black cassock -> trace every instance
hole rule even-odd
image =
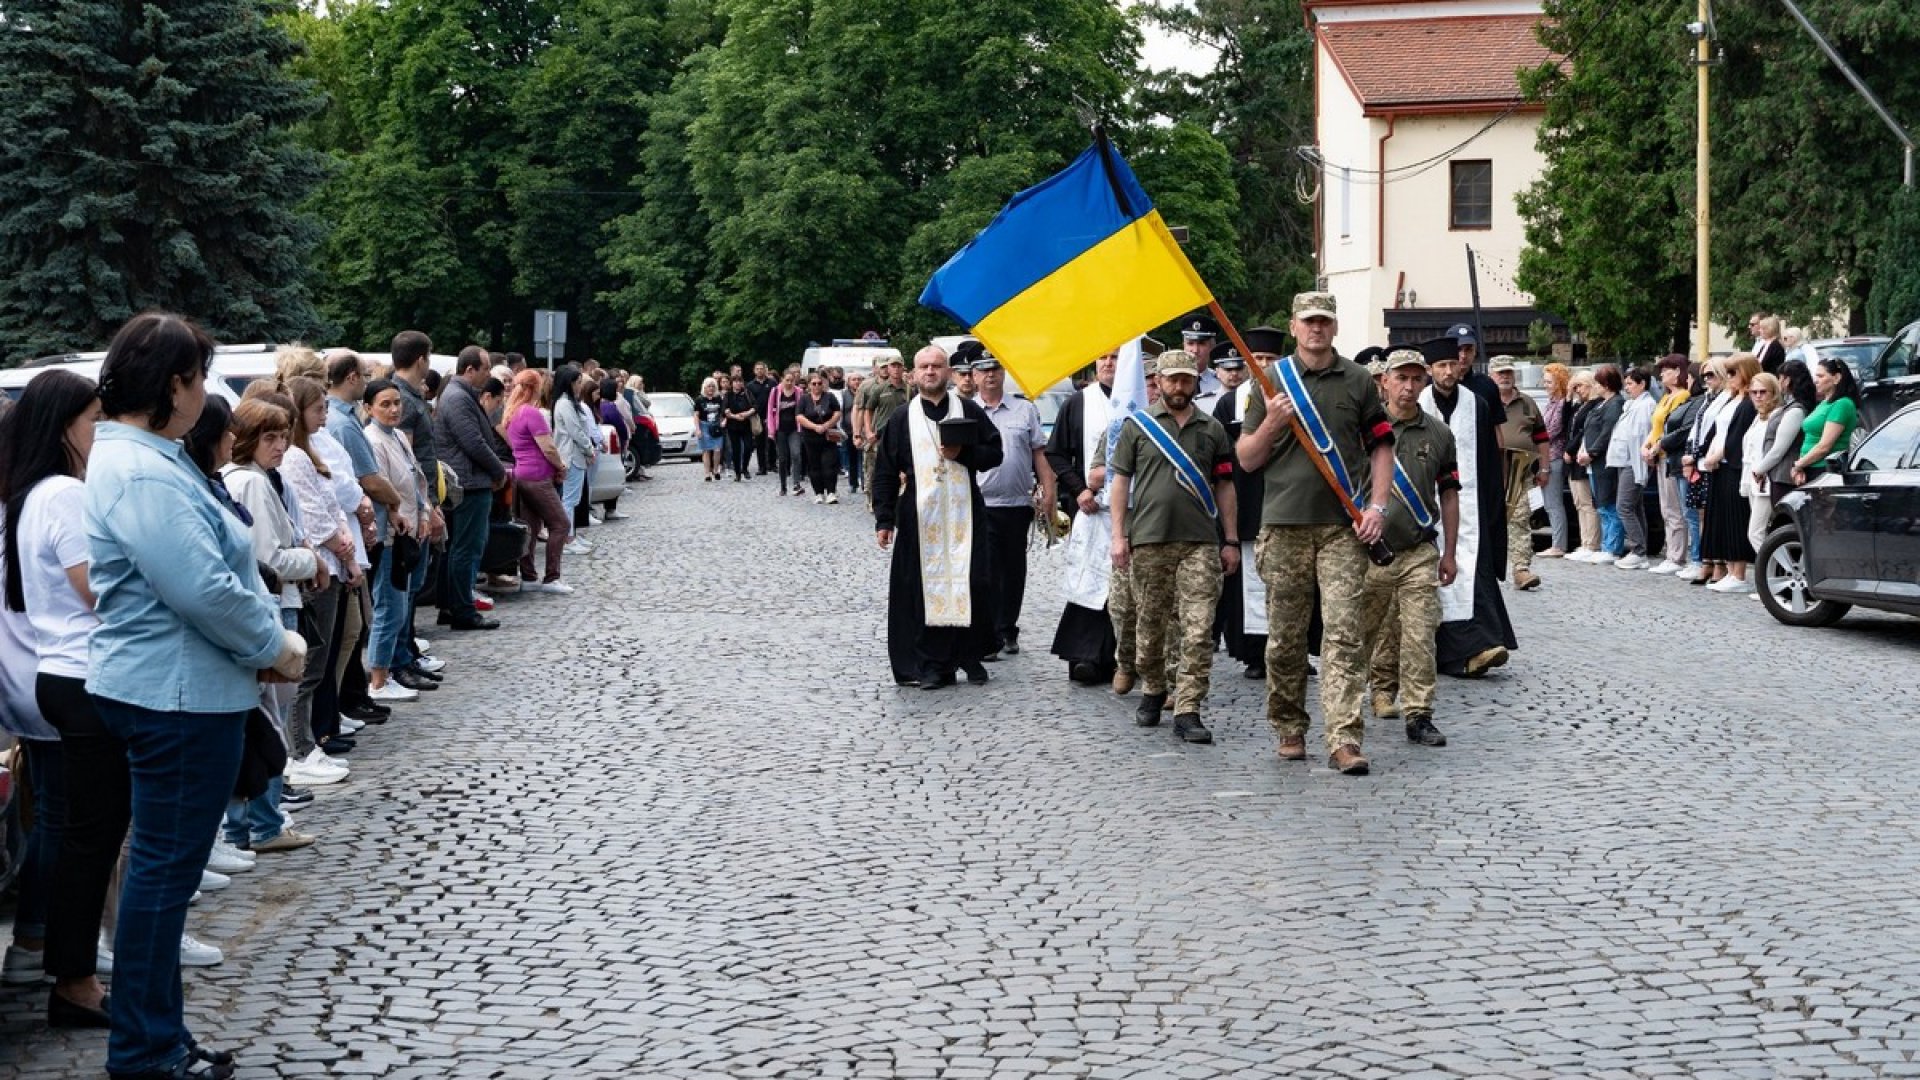
[[[880,431],[874,476],[870,477],[877,530],[894,529],[887,609],[888,652],[895,682],[907,684],[931,673],[952,674],[960,665],[978,662],[997,648],[990,594],[989,546],[986,542],[986,510],[977,474],[1000,465],[1005,454],[998,431],[980,406],[949,393],[946,404],[936,405],[917,395],[894,413]],[[952,403],[957,403],[967,417],[976,420],[981,442],[964,448],[954,464],[966,468],[971,492],[973,531],[969,580],[972,603],[971,623],[965,627],[931,627],[926,625],[909,409],[920,409],[937,420]]]
[[[1228,654],[1243,664],[1264,664],[1266,635],[1250,635],[1245,632],[1244,587],[1243,574],[1255,572],[1244,557],[1234,573],[1224,577],[1215,623],[1216,634],[1222,637]],[[1232,476],[1237,502],[1236,538],[1249,545],[1258,535],[1264,500],[1264,482],[1262,473],[1248,473],[1241,467],[1236,453],[1232,462]],[[1243,432],[1242,420],[1235,416],[1239,388],[1224,391],[1214,407],[1214,417],[1226,428],[1230,445],[1236,445]],[[1260,393],[1257,383],[1251,393]]]
[[[1476,420],[1475,491],[1480,523],[1471,619],[1441,623],[1436,637],[1436,666],[1442,674],[1464,676],[1468,660],[1493,646],[1518,647],[1499,586],[1507,567],[1506,538],[1505,473],[1498,429],[1505,412],[1496,383],[1477,373],[1465,376],[1452,398],[1444,397],[1434,388],[1434,401],[1445,422],[1463,402],[1479,410]]]

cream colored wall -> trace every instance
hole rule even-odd
[[[1348,338],[1347,327],[1379,319],[1377,310],[1384,302],[1378,295],[1374,267],[1377,251],[1377,186],[1373,175],[1379,136],[1385,132],[1384,122],[1367,118],[1343,76],[1323,48],[1316,63],[1319,109],[1316,139],[1326,165],[1320,170],[1321,249],[1319,263],[1321,275],[1335,297],[1341,314],[1342,338]],[[1337,346],[1349,354],[1353,351],[1342,341]],[[1343,181],[1342,166],[1351,172]]]

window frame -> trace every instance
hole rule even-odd
[[[1469,159],[1449,162],[1448,217],[1448,231],[1487,231],[1493,229],[1494,178],[1493,159]],[[1462,223],[1461,215],[1462,203],[1460,198],[1461,174],[1465,168],[1484,167],[1485,202],[1486,216],[1484,223]]]

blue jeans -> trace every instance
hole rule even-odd
[[[266,791],[251,800],[230,799],[226,812],[223,833],[227,842],[241,848],[273,840],[285,830],[286,819],[279,808],[285,779],[276,775],[268,783]]]
[[[1600,550],[1604,553],[1621,557],[1626,551],[1626,535],[1617,509],[1618,471],[1596,462],[1589,470],[1594,502],[1601,524],[1601,539]]]
[[[94,705],[104,725],[127,746],[132,796],[131,838],[118,910],[107,1066],[111,1072],[169,1071],[186,1059],[189,1034],[184,1023],[178,952],[189,904],[211,851],[214,835],[237,778],[244,740],[245,713],[158,712],[95,696]]]
[[[1688,536],[1687,551],[1689,563],[1697,565],[1700,561],[1701,523],[1701,510],[1688,506],[1684,511]],[[1690,485],[1684,473],[1676,479],[1682,505],[1685,506]]]
[[[570,520],[574,520],[575,513],[587,488],[588,466],[573,466],[569,465],[566,471],[562,486],[561,507]]]
[[[369,668],[391,669],[412,662],[411,642],[407,642],[407,652],[400,653],[401,639],[407,631],[411,589],[396,588],[391,582],[391,548],[384,545],[375,557],[369,573],[370,595],[373,616],[366,649],[366,663]],[[425,557],[415,569],[413,587],[425,577]]]
[[[1549,463],[1549,478],[1544,494],[1546,512],[1549,520],[1551,536],[1551,546],[1564,552],[1573,550],[1566,500],[1567,487],[1566,462],[1557,456]]]
[[[475,604],[475,579],[487,539],[493,493],[489,490],[466,490],[458,506],[452,508],[448,515],[448,541],[445,554],[445,570],[440,607],[457,620],[468,620],[479,616]]]
[[[68,794],[65,757],[60,740],[24,740],[20,741],[28,758],[27,768],[35,805],[33,830],[24,839],[18,883],[19,892],[14,925],[14,937],[45,939],[50,894],[67,818]]]

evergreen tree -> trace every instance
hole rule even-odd
[[[310,87],[286,74],[294,44],[270,17],[288,6],[271,0],[175,0],[165,5],[133,5],[93,0],[9,0],[0,23],[0,306],[0,347],[13,362],[55,351],[102,347],[125,319],[148,307],[174,310],[200,321],[219,339],[287,341],[317,333],[321,321],[306,294],[317,228],[295,208],[319,177],[321,159],[291,142],[289,130],[320,107]]]

